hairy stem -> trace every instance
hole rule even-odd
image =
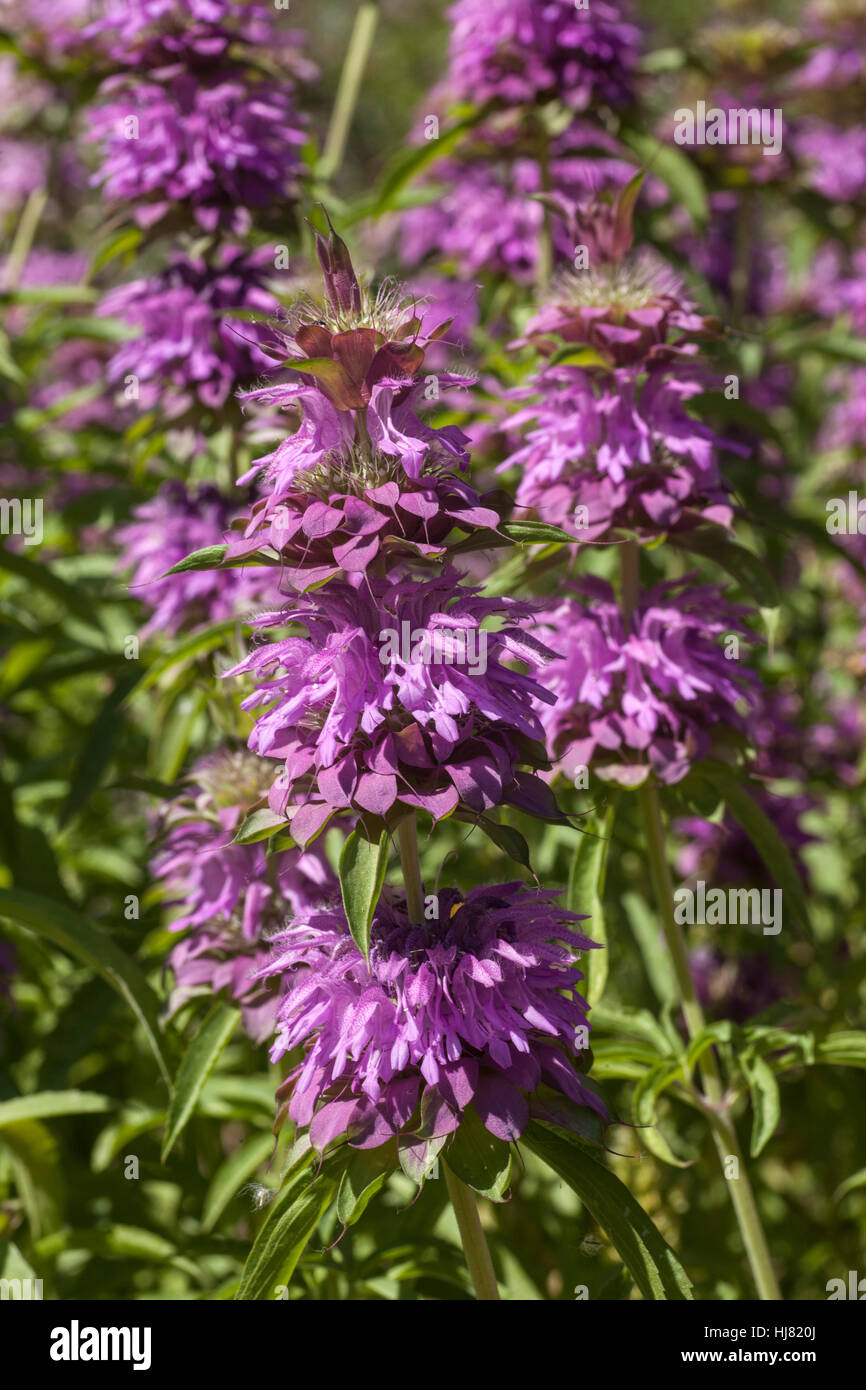
[[[358,10],[344,61],[324,149],[317,172],[324,181],[332,179],[341,166],[366,66],[371,49],[379,12],[378,0],[362,0]]]
[[[478,1301],[497,1301],[500,1297],[489,1251],[480,1220],[475,1196],[472,1190],[457,1177],[447,1165],[443,1163],[447,1188],[454,1210],[460,1234],[467,1266]]]
[[[402,820],[398,827],[398,843],[409,917],[413,924],[422,925],[424,921],[425,894],[421,873],[418,846],[416,816],[414,812]]]

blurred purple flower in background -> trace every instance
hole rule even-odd
[[[108,365],[108,380],[120,386],[129,378],[140,384],[138,398],[142,410],[157,404],[168,418],[177,417],[198,401],[205,406],[219,409],[239,386],[248,383],[274,360],[260,346],[270,340],[271,332],[267,320],[279,310],[278,302],[265,286],[273,255],[266,247],[251,253],[230,245],[219,246],[211,260],[177,254],[162,272],[115,288],[103,298],[98,313],[140,329],[140,334],[117,348]],[[248,321],[244,314],[262,314],[262,323]]]
[[[140,633],[144,638],[161,631],[172,637],[185,628],[203,623],[213,623],[245,612],[249,606],[267,597],[272,601],[277,589],[276,571],[262,567],[194,570],[165,577],[168,570],[194,550],[221,544],[238,504],[207,483],[191,489],[178,481],[164,482],[155,497],[133,510],[133,519],[117,532],[117,541],[122,548],[118,568],[131,571],[130,588],[152,614]]]
[[[303,853],[290,849],[267,856],[265,844],[237,845],[230,843],[250,807],[266,793],[269,764],[242,751],[226,751],[200,760],[191,771],[186,789],[163,813],[161,846],[152,864],[153,875],[164,882],[168,906],[182,908],[182,913],[171,922],[171,930],[187,932],[167,960],[177,982],[167,1005],[171,1014],[196,993],[226,991],[241,1004],[245,1027],[256,1040],[262,1041],[273,1031],[277,999],[274,989],[256,977],[269,958],[268,940],[289,918],[300,916],[340,895],[338,884],[319,845]]]
[[[637,27],[628,21],[623,5],[596,0],[584,8],[577,8],[572,0],[457,0],[448,11],[451,29],[449,69],[442,86],[451,98],[480,104],[492,100],[511,106],[526,105],[556,97],[573,110],[584,111],[601,103],[620,108],[632,101],[642,35]]]

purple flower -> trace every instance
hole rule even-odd
[[[835,94],[849,87],[860,87],[866,80],[866,16],[861,5],[848,3],[844,0],[823,0],[806,6],[803,17],[803,27],[806,39],[811,41],[803,66],[796,75],[795,88],[801,92],[825,91]]]
[[[550,301],[541,307],[526,327],[524,339],[548,356],[563,344],[582,344],[591,349],[613,367],[661,364],[678,355],[694,355],[697,351],[696,339],[717,331],[716,321],[697,314],[684,293],[679,277],[651,251],[641,250],[588,270],[563,274],[554,285]],[[602,246],[607,239],[602,228],[598,228]]]
[[[435,323],[447,321],[449,326],[446,336],[429,345],[425,355],[425,364],[443,370],[450,360],[451,354],[456,351],[463,355],[471,351],[472,338],[479,321],[478,293],[480,286],[429,272],[422,272],[412,277],[413,288],[425,304],[425,316]]]
[[[719,190],[711,193],[708,200],[710,215],[706,228],[700,235],[696,234],[684,208],[675,211],[676,220],[685,230],[675,239],[677,252],[689,266],[704,276],[711,289],[730,306],[740,294],[734,283],[738,274],[746,278],[743,293],[745,311],[754,315],[766,315],[776,311],[784,305],[789,288],[784,248],[772,240],[765,212],[758,199],[743,196],[733,190]],[[744,268],[737,265],[738,229],[748,252]]]
[[[836,125],[814,118],[803,121],[795,136],[795,150],[799,160],[803,163],[806,182],[825,198],[834,203],[860,201],[866,193],[866,126],[858,125],[841,131]]]
[[[538,778],[519,769],[544,760],[536,742],[543,732],[531,701],[551,699],[532,676],[507,667],[507,658],[526,662],[531,669],[551,653],[515,625],[528,619],[532,607],[514,600],[483,598],[451,569],[434,578],[359,583],[357,588],[339,580],[255,621],[261,632],[291,623],[304,625],[308,636],[290,635],[256,647],[230,674],[252,674],[258,687],[241,705],[258,716],[248,744],[255,752],[285,762],[269,802],[275,813],[292,814],[292,836],[305,845],[336,811],[352,809],[383,818],[420,807],[437,820],[458,810],[471,819],[504,802],[547,816],[558,814],[552,795]],[[496,618],[507,624],[495,632],[481,628],[483,621]]]
[[[268,249],[250,253],[226,244],[218,249],[212,261],[177,254],[163,272],[113,289],[100,304],[100,315],[115,317],[141,330],[139,336],[119,346],[108,364],[108,381],[121,385],[129,376],[141,383],[138,399],[143,410],[158,404],[163,414],[174,418],[190,408],[196,400],[215,410],[224,405],[231,393],[273,362],[260,345],[271,338],[268,325],[231,317],[230,311],[253,311],[269,317],[279,309],[278,302],[265,287],[270,260]]]
[[[274,1030],[277,996],[270,981],[267,985],[257,976],[269,959],[268,938],[290,918],[299,916],[339,896],[338,885],[319,846],[302,853],[290,848],[267,857],[265,844],[233,845],[231,841],[249,808],[265,794],[264,763],[244,752],[225,752],[203,760],[193,769],[186,792],[171,805],[164,818],[162,845],[152,865],[154,875],[165,882],[171,906],[182,908],[182,914],[171,923],[171,930],[187,933],[168,958],[177,983],[168,1005],[171,1013],[195,993],[226,991],[242,1004],[246,1030],[260,1041]]]
[[[288,333],[281,334],[282,366],[300,377],[300,382],[277,383],[247,394],[246,400],[301,411],[300,426],[241,479],[242,484],[262,469],[267,494],[255,505],[243,535],[232,542],[230,554],[241,556],[268,544],[285,560],[291,584],[302,591],[344,572],[357,574],[395,554],[440,558],[449,532],[497,529],[501,511],[477,494],[459,475],[467,467],[466,437],[455,425],[436,430],[424,424],[415,411],[423,391],[468,385],[470,380],[443,372],[419,378],[428,348],[449,331],[449,320],[428,331],[423,306],[389,281],[374,293],[357,279],[346,246],[331,228],[329,238],[317,236],[317,249],[325,280],[325,301],[321,305],[304,296],[292,308]]]
[[[142,631],[142,638],[161,631],[171,636],[195,624],[217,622],[244,611],[250,604],[261,601],[266,588],[272,598],[277,586],[273,572],[261,567],[200,570],[166,576],[167,570],[195,550],[222,543],[236,505],[209,484],[188,490],[181,482],[166,482],[154,498],[135,509],[132,520],[117,533],[117,540],[123,548],[119,566],[132,571],[130,587],[152,614]]]
[[[132,205],[137,223],[150,227],[178,204],[188,204],[197,223],[209,232],[223,225],[242,235],[249,229],[249,211],[294,196],[300,148],[304,141],[303,121],[294,108],[291,84],[266,82],[251,85],[241,69],[216,70],[206,82],[201,73],[172,68],[160,71],[161,81],[116,75],[101,85],[102,103],[90,110],[90,139],[103,143],[103,164],[92,181],[103,186],[105,197]]]
[[[10,137],[0,138],[0,216],[15,211],[33,191],[44,186],[48,167],[48,151],[42,144]]]
[[[544,181],[537,157],[521,146],[514,132],[500,133],[487,125],[480,131],[478,152],[464,158],[438,161],[432,176],[438,191],[435,199],[402,214],[400,255],[406,264],[417,264],[430,255],[454,262],[462,275],[470,278],[483,270],[508,276],[522,284],[531,284],[537,274],[540,238],[545,217],[543,205],[533,196],[542,191]],[[623,184],[633,175],[633,167],[621,158],[621,149],[611,137],[583,122],[576,122],[552,144],[549,175],[552,189],[573,199],[585,197],[606,183]],[[559,259],[571,263],[575,244],[558,220],[552,226],[554,250]]]
[[[574,588],[591,602],[570,596],[538,617],[535,631],[563,654],[542,669],[539,678],[556,703],[539,708],[551,756],[569,776],[589,766],[598,777],[628,786],[640,785],[651,774],[666,785],[681,780],[694,762],[711,752],[713,728],[724,727],[743,732],[747,727],[745,712],[754,700],[758,682],[736,657],[728,658],[719,641],[723,637],[752,637],[742,622],[746,611],[727,602],[720,587],[692,584],[691,578],[659,584],[643,594],[627,629],[610,585],[591,577]]]
[[[558,98],[573,110],[583,111],[604,103],[616,108],[628,105],[633,96],[641,38],[639,30],[624,18],[623,7],[603,0],[593,0],[587,8],[577,9],[572,0],[456,0],[448,12],[452,27],[449,70],[442,87],[455,98],[479,104],[492,100],[513,106]]]
[[[866,368],[842,369],[829,374],[827,383],[829,390],[838,396],[830,406],[820,434],[820,446],[826,449],[848,449],[860,451],[866,448]]]
[[[420,1182],[433,1159],[472,1107],[490,1133],[507,1143],[519,1138],[532,1112],[547,1118],[552,1100],[559,1124],[568,1124],[575,1107],[589,1107],[606,1120],[604,1105],[579,1077],[574,1058],[588,1045],[587,1005],[576,990],[582,977],[574,955],[595,945],[573,927],[581,918],[556,906],[554,892],[533,890],[518,882],[472,889],[464,898],[455,888],[438,893],[438,918],[417,927],[410,922],[403,899],[385,890],[373,919],[369,966],[351,937],[341,910],[300,917],[275,939],[276,955],[261,975],[280,982],[279,1033],[271,1054],[274,1062],[304,1043],[307,1053],[280,1090],[289,1094],[282,1111],[308,1133],[317,1151],[344,1135],[357,1148],[377,1148],[399,1134],[402,1166]]]
[[[245,482],[262,467],[268,494],[255,504],[242,536],[236,533],[230,542],[229,555],[240,556],[269,545],[284,559],[288,581],[300,591],[333,578],[341,572],[362,573],[384,555],[441,558],[445,540],[454,527],[465,532],[498,528],[504,499],[480,496],[458,474],[467,466],[466,437],[454,425],[437,430],[423,424],[414,410],[424,384],[413,385],[407,394],[404,385],[385,380],[375,385],[365,415],[368,441],[355,441],[355,422],[350,412],[340,411],[316,388],[283,386],[252,393],[255,399],[283,405],[291,399],[301,408],[301,426],[239,481]],[[466,380],[442,375],[439,383]]]
[[[728,526],[733,513],[719,472],[716,451],[724,442],[686,410],[686,402],[705,388],[695,368],[652,370],[645,378],[632,368],[600,373],[562,365],[541,370],[529,387],[513,392],[513,399],[532,400],[508,421],[513,428],[529,425],[523,445],[504,460],[500,470],[516,466],[523,470],[516,494],[517,505],[589,542],[600,540],[618,527],[650,536],[706,521]]]
[[[768,956],[759,952],[751,952],[735,958],[727,957],[719,949],[703,944],[690,953],[690,970],[701,1005],[715,1018],[726,1018],[741,1024],[782,999],[790,998],[796,987],[789,972],[776,970]]]
[[[274,9],[255,3],[239,3],[235,0],[189,0],[180,8],[174,0],[106,0],[104,15],[92,23],[85,32],[86,38],[95,38],[116,64],[140,70],[180,60],[190,67],[204,68],[225,57],[231,46],[241,44],[270,50],[279,49],[281,59],[290,45],[297,45],[302,37],[298,31],[288,31],[276,26]],[[292,70],[306,78],[316,75],[312,65],[303,63],[289,51]]]

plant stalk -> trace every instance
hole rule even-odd
[[[416,816],[413,811],[398,824],[398,843],[408,911],[411,922],[417,925],[423,925],[425,900],[424,888],[421,875],[418,845]]]
[[[365,70],[371,49],[379,14],[378,0],[362,0],[357,12],[342,69],[325,145],[318,169],[319,176],[324,180],[332,179],[341,166]]]
[[[467,1266],[478,1301],[498,1301],[500,1297],[488,1246],[480,1220],[475,1196],[472,1190],[455,1175],[444,1161],[443,1166],[448,1191],[454,1210],[460,1234]]]
[[[715,1054],[711,1048],[704,1052],[698,1063],[703,1093],[712,1108],[706,1112],[759,1297],[763,1300],[778,1301],[781,1297],[765,1235],[733,1121],[723,1101],[723,1084]],[[649,777],[637,792],[645,830],[651,879],[678,988],[680,1002],[689,1038],[693,1039],[705,1028],[705,1020],[691,974],[686,939],[674,912],[673,886],[665,849],[664,830],[657,789]],[[629,540],[621,549],[621,605],[626,632],[630,629],[632,616],[639,600],[639,545]],[[726,1169],[731,1158],[738,1177],[729,1178]]]

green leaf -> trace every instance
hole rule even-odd
[[[268,806],[250,812],[245,818],[232,840],[232,844],[249,845],[269,838],[281,831],[288,832],[288,822],[284,816],[271,811]]]
[[[654,136],[633,130],[624,130],[621,134],[624,143],[636,153],[641,162],[647,166],[647,171],[657,176],[668,185],[675,202],[682,204],[698,226],[705,224],[709,213],[709,203],[703,180],[694,162],[675,147],[664,145]]]
[[[832,1033],[818,1044],[816,1060],[820,1062],[858,1067],[866,1067],[866,1032],[851,1030]]]
[[[719,1043],[731,1043],[739,1032],[729,1020],[721,1020],[700,1030],[691,1040],[686,1053],[686,1068],[690,1074],[697,1064],[701,1056],[712,1047]]]
[[[180,662],[187,662],[218,647],[224,646],[226,636],[238,628],[239,619],[226,619],[203,630],[189,635],[155,660],[129,693],[127,699],[144,692],[156,684],[162,675]]]
[[[487,113],[487,105],[472,111],[467,117],[443,131],[435,139],[427,140],[421,145],[399,155],[385,175],[372,210],[374,217],[394,208],[397,196],[403,187],[425,169],[451,152],[464,134],[480,122]]]
[[[24,1119],[37,1119],[104,1112],[111,1109],[116,1103],[109,1098],[96,1093],[73,1090],[62,1092],[47,1091],[14,1098],[0,1103],[0,1127]]]
[[[417,1186],[421,1187],[433,1171],[438,1161],[439,1155],[447,1140],[447,1136],[419,1141],[415,1135],[405,1133],[398,1136],[398,1149],[400,1168]]]
[[[166,1112],[162,1110],[151,1110],[145,1111],[138,1109],[121,1114],[120,1118],[106,1126],[96,1138],[91,1153],[91,1168],[94,1173],[105,1172],[131,1141],[166,1123]]]
[[[274,1150],[275,1139],[271,1133],[256,1133],[239,1146],[217,1169],[208,1188],[204,1203],[202,1222],[202,1231],[206,1233],[212,1230],[231,1201],[241,1188],[260,1167]]]
[[[552,355],[549,361],[549,366],[572,365],[580,367],[599,367],[611,371],[611,364],[602,354],[593,348],[571,344],[565,344]],[[572,536],[568,538],[573,542],[575,538]]]
[[[585,830],[578,837],[571,865],[566,903],[569,910],[581,914],[589,914],[589,920],[579,925],[591,939],[599,944],[602,949],[589,951],[586,958],[586,990],[588,1002],[594,1006],[602,996],[607,981],[609,957],[603,907],[605,873],[615,814],[615,800],[611,799],[603,815],[597,814],[584,818]]]
[[[134,252],[138,247],[142,239],[143,233],[139,227],[126,227],[111,238],[97,253],[93,260],[88,278],[92,278],[96,274],[114,259],[128,252]]]
[[[64,827],[86,804],[98,785],[106,768],[113,759],[117,737],[124,726],[122,707],[136,680],[134,673],[128,673],[118,679],[95,715],[80,750],[71,775],[69,791],[60,814],[59,826]]]
[[[575,544],[576,538],[557,526],[541,522],[531,521],[517,521],[502,524],[501,530],[510,540],[523,544],[529,544],[553,542]]]
[[[238,1021],[238,1012],[236,1007],[219,1002],[209,1012],[191,1041],[180,1064],[169,1108],[166,1132],[162,1150],[162,1161],[165,1161],[192,1114],[203,1088],[219,1057],[229,1041]]]
[[[602,1147],[604,1139],[604,1123],[600,1115],[588,1106],[578,1104],[546,1084],[542,1084],[533,1091],[530,1102],[530,1112],[533,1117],[557,1129],[563,1129],[575,1134],[594,1147]]]
[[[368,840],[357,828],[348,837],[340,855],[339,872],[342,899],[351,935],[366,959],[369,960],[369,935],[375,909],[384,881],[388,860],[389,833],[384,829],[377,841]]]
[[[11,551],[5,547],[0,547],[0,568],[26,581],[27,586],[44,592],[63,606],[89,626],[99,626],[98,610],[92,600],[79,589],[63,580],[50,566],[43,562],[38,563],[21,554]]]
[[[57,1144],[50,1130],[37,1119],[23,1119],[0,1128],[0,1145],[11,1153],[15,1178],[29,1223],[31,1239],[35,1241],[61,1224],[64,1204],[64,1187]]]
[[[454,818],[477,825],[490,840],[510,858],[532,872],[529,847],[525,838],[518,830],[504,823],[498,822],[487,816],[473,813],[462,814],[458,810]]]
[[[568,1184],[609,1237],[629,1270],[644,1298],[652,1300],[691,1300],[691,1282],[673,1252],[625,1185],[592,1157],[580,1139],[553,1134],[540,1123],[532,1120],[523,1135],[523,1142]]]
[[[208,691],[204,687],[191,690],[180,690],[171,697],[167,706],[160,709],[149,754],[149,769],[156,780],[173,781],[179,774],[195,736],[197,724],[204,728],[204,715],[208,705]]]
[[[0,916],[5,916],[54,943],[93,969],[121,994],[141,1024],[163,1077],[169,1083],[169,1073],[159,1040],[158,1001],[139,968],[114,942],[108,935],[91,924],[86,917],[58,901],[27,892],[0,888]]]
[[[648,1150],[661,1160],[673,1166],[688,1167],[692,1161],[677,1157],[664,1135],[656,1125],[656,1107],[659,1096],[674,1082],[682,1077],[682,1068],[680,1062],[664,1062],[657,1065],[641,1079],[635,1089],[633,1099],[635,1122],[639,1128],[640,1138]]]
[[[749,1085],[753,1111],[753,1122],[750,1153],[753,1158],[758,1156],[774,1133],[779,1123],[781,1112],[779,1089],[774,1073],[762,1058],[749,1058],[741,1057],[740,1061]]]
[[[700,527],[693,530],[670,534],[669,543],[685,551],[699,555],[716,563],[738,583],[762,609],[776,609],[779,604],[779,593],[774,578],[763,561],[751,551],[728,538],[721,527]]]
[[[354,1151],[344,1146],[326,1156],[313,1174],[309,1172],[314,1153],[308,1147],[291,1167],[278,1195],[274,1200],[247,1259],[235,1297],[239,1301],[259,1300],[276,1297],[276,1285],[287,1284],[307,1243],[338,1190],[342,1174]]]
[[[593,1010],[592,1020],[594,1029],[601,1028],[607,1031],[626,1034],[642,1039],[651,1045],[660,1056],[665,1057],[671,1056],[670,1040],[664,1030],[651,1012],[646,1009],[632,1009],[624,1007],[598,1004]]]
[[[649,982],[660,1004],[667,1006],[675,1004],[679,997],[678,989],[671,959],[659,927],[657,919],[644,900],[637,893],[629,892],[623,895],[621,901],[643,960]]]
[[[811,931],[811,922],[803,885],[789,850],[772,821],[755,801],[747,790],[727,768],[707,763],[700,764],[700,773],[718,790],[730,812],[742,827],[759,852],[783,894],[783,901],[791,906],[793,914],[805,929]]]
[[[488,1131],[474,1107],[470,1105],[464,1109],[460,1124],[445,1154],[445,1160],[454,1173],[467,1185],[493,1202],[501,1202],[507,1193],[511,1178],[511,1154],[509,1144]]]
[[[866,1168],[862,1168],[845,1180],[836,1190],[833,1195],[833,1200],[838,1203],[850,1192],[859,1188],[866,1186]]]
[[[162,577],[195,571],[219,568],[225,558],[228,548],[226,544],[217,544],[201,548],[189,554],[170,568]]]
[[[354,1151],[343,1174],[337,1197],[337,1217],[344,1227],[352,1226],[360,1219],[374,1195],[382,1188],[389,1175],[397,1166],[397,1142],[393,1141],[373,1149]]]

